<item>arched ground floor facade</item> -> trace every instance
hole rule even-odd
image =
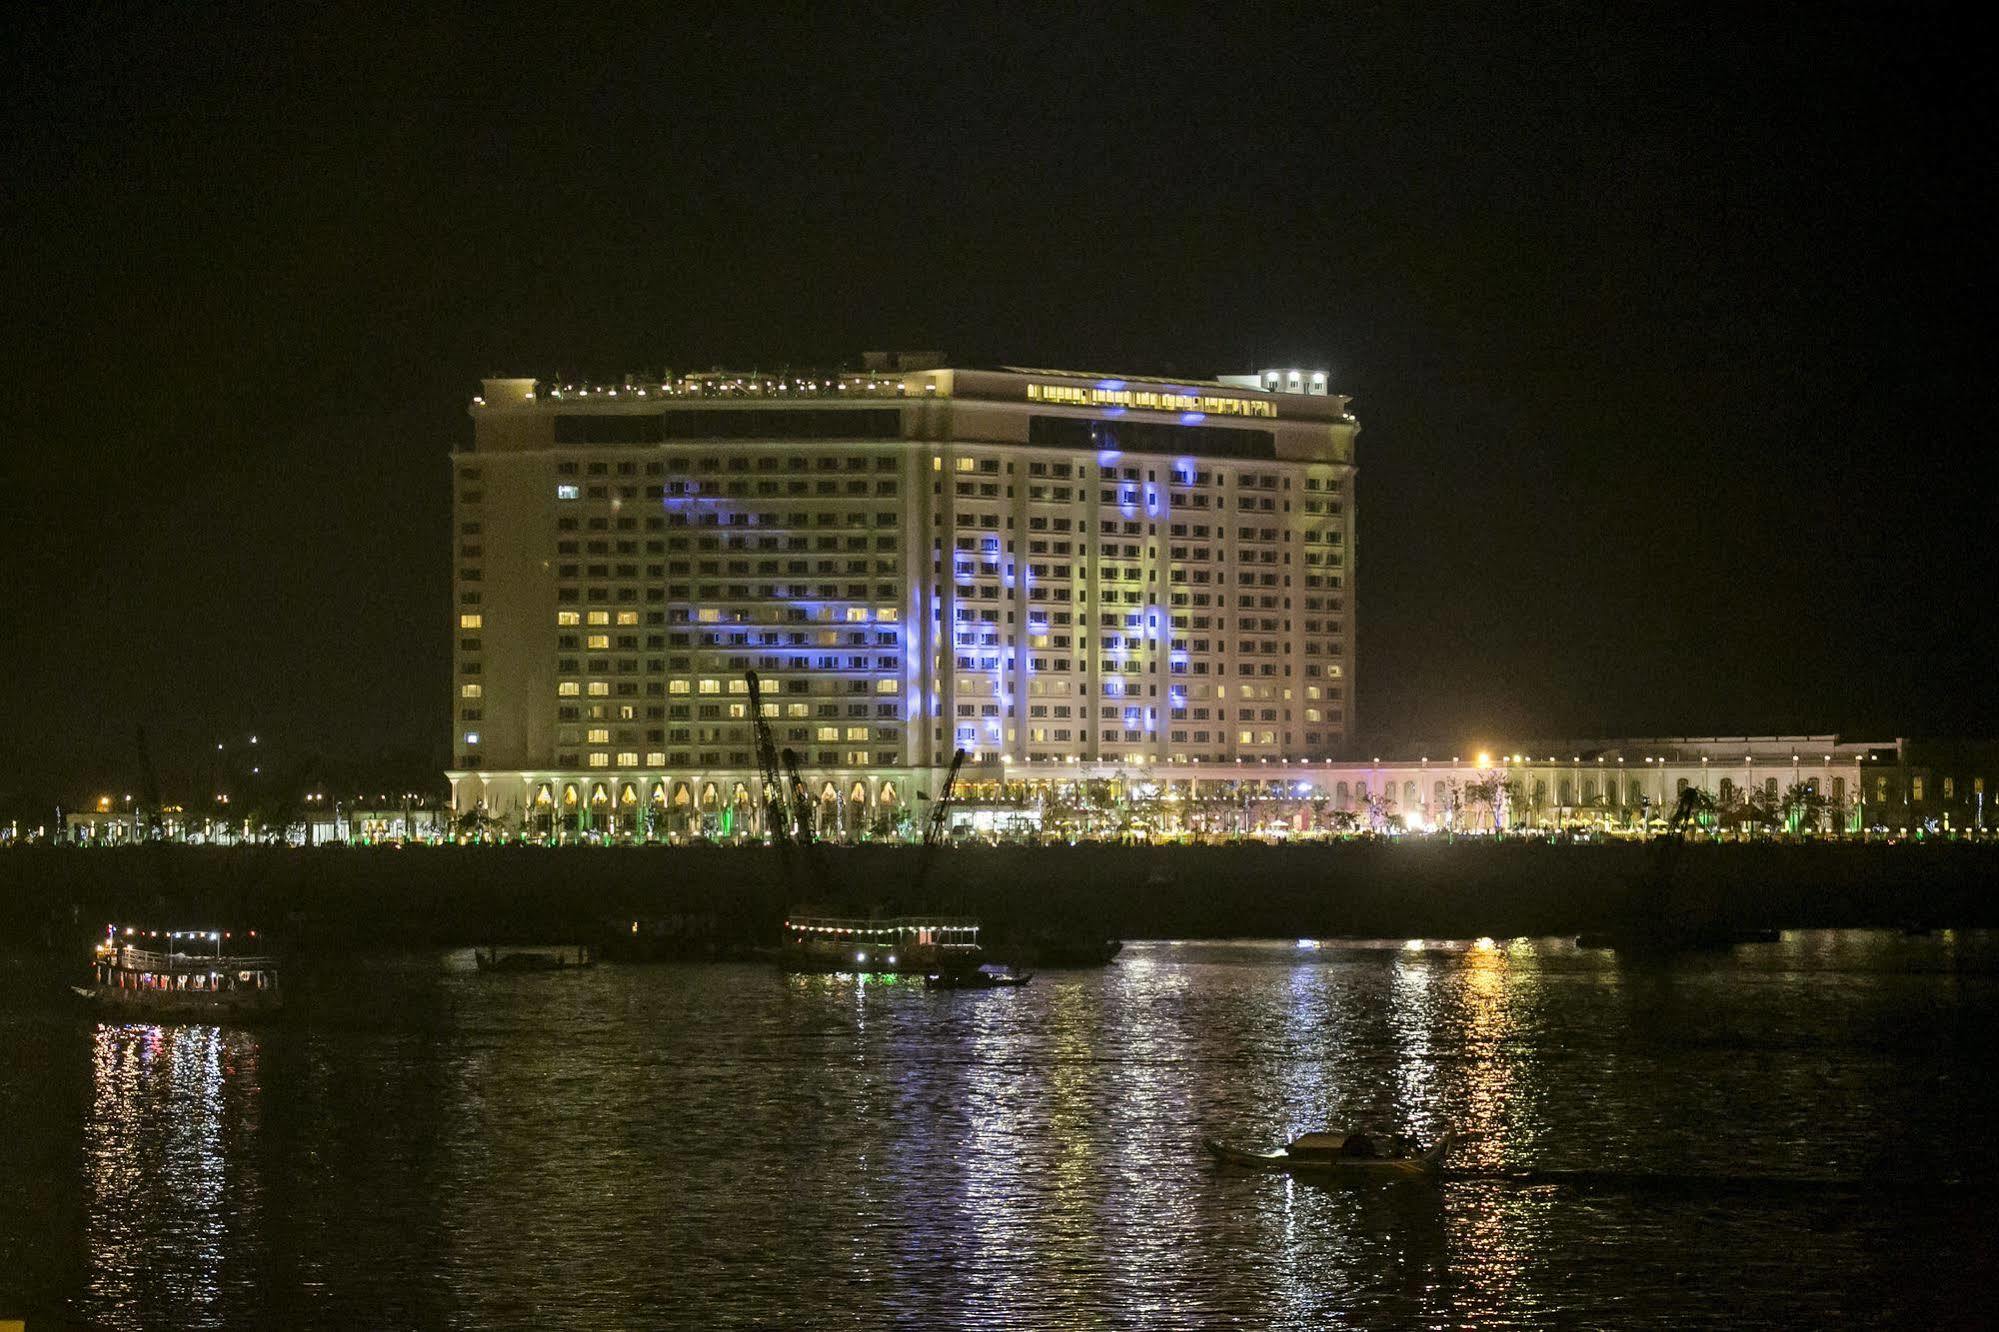
[[[1635,834],[1661,827],[1686,788],[1702,791],[1700,825],[1718,832],[1853,832],[1880,822],[1868,808],[1870,748],[1821,737],[1775,737],[1757,741],[1673,741],[1653,747],[1565,755],[1483,754],[1396,761],[1301,761],[1218,764],[1121,765],[974,763],[963,770],[954,826],[1009,836],[1313,836],[1358,831],[1557,831]],[[771,818],[757,771],[704,770],[451,772],[454,811],[520,835],[561,840],[744,840],[764,837]],[[829,840],[857,841],[919,837],[944,771],[916,767],[801,773],[816,835]]]

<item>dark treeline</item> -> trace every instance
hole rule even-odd
[[[1206,847],[1087,846],[950,850],[937,857],[927,890],[914,888],[919,851],[902,847],[825,848],[819,867],[788,866],[774,850],[473,847],[349,849],[151,847],[119,850],[25,849],[0,855],[0,920],[15,938],[68,946],[113,921],[161,927],[259,928],[302,946],[399,946],[590,938],[622,920],[698,919],[703,936],[734,945],[773,941],[787,906],[803,903],[862,913],[948,912],[975,915],[1000,937],[1048,930],[1129,938],[1314,937],[1505,937],[1573,933],[1625,919],[1659,862],[1646,846],[1468,842]],[[1673,868],[1668,898],[1676,914],[1748,928],[1999,925],[1999,844],[1751,844],[1687,847]]]

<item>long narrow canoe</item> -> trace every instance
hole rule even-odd
[[[1421,1154],[1404,1156],[1377,1156],[1345,1155],[1337,1148],[1318,1145],[1328,1138],[1338,1143],[1345,1135],[1329,1134],[1309,1134],[1287,1147],[1267,1152],[1232,1147],[1211,1139],[1203,1140],[1207,1149],[1220,1163],[1251,1168],[1296,1171],[1350,1171],[1391,1176],[1421,1176],[1437,1172],[1452,1139],[1448,1132]]]

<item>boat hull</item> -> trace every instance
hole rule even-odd
[[[232,1023],[271,1017],[283,1009],[282,993],[272,990],[244,991],[220,991],[213,994],[103,986],[71,986],[72,990],[103,1016],[146,1022]]]
[[[1767,944],[1781,941],[1781,931],[1765,929],[1737,929],[1722,927],[1697,927],[1682,929],[1667,928],[1651,930],[1615,929],[1585,933],[1576,937],[1578,949],[1650,954],[1699,951],[1719,951],[1746,944]]]
[[[478,972],[497,974],[524,974],[586,969],[594,965],[594,961],[587,958],[570,958],[535,952],[518,952],[491,957],[482,953],[475,954],[475,962]]]
[[[1207,1138],[1203,1144],[1219,1163],[1256,1169],[1277,1170],[1295,1173],[1325,1173],[1359,1177],[1403,1178],[1433,1176],[1440,1167],[1446,1142],[1441,1141],[1421,1156],[1388,1158],[1374,1157],[1350,1157],[1329,1153],[1292,1154],[1286,1149],[1264,1152],[1235,1148]]]

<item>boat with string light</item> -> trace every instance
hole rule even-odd
[[[971,918],[929,915],[888,917],[828,915],[801,909],[788,913],[778,957],[780,967],[795,972],[927,975],[977,966],[980,958],[979,922]]]
[[[264,945],[257,931],[167,930],[111,925],[95,946],[91,984],[70,987],[104,1013],[144,1020],[210,1020],[243,1018],[277,1011],[284,1004],[276,957],[260,950]]]

